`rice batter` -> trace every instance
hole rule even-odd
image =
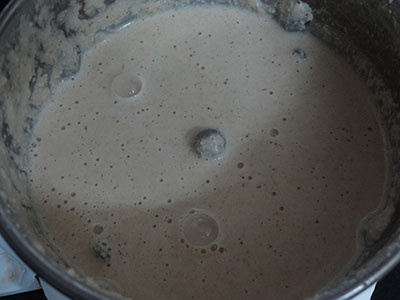
[[[337,276],[356,254],[356,230],[362,218],[378,206],[382,193],[385,169],[383,143],[378,123],[370,106],[367,88],[346,63],[309,33],[287,33],[270,17],[232,8],[215,6],[189,8],[171,11],[136,21],[113,34],[86,53],[79,73],[52,90],[52,98],[39,117],[32,143],[31,192],[37,209],[49,234],[72,264],[91,276],[111,279],[120,292],[136,299],[300,299],[310,295]],[[221,156],[206,160],[194,150],[193,141],[198,133],[208,129],[218,130],[227,142]]]

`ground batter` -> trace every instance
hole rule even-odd
[[[322,43],[308,33],[287,33],[270,17],[232,8],[203,6],[170,11],[133,22],[97,45],[85,55],[79,73],[53,90],[51,100],[40,114],[32,142],[31,191],[37,209],[49,234],[71,263],[93,277],[113,280],[117,289],[125,295],[139,299],[300,299],[311,294],[336,277],[356,254],[356,229],[363,217],[378,206],[382,192],[385,172],[384,147],[377,120],[370,105],[367,88],[346,63]],[[219,152],[213,156],[202,155],[196,139],[208,130],[218,133],[216,144],[201,144],[208,150]]]

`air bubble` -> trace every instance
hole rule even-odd
[[[103,226],[99,225],[95,225],[93,229],[93,232],[96,234],[100,234],[102,233],[104,229]]]
[[[275,136],[279,135],[279,131],[276,129],[271,129],[270,131],[270,135],[273,137],[277,137]]]
[[[111,86],[112,91],[118,96],[122,98],[130,98],[134,97],[141,91],[142,87],[142,82],[140,78],[136,75],[132,73],[122,73],[118,75],[113,79]]]
[[[207,246],[214,242],[218,236],[219,229],[217,223],[214,218],[204,213],[198,212],[194,212],[196,213],[189,214],[184,221],[183,226],[183,233],[185,238],[188,243],[194,246],[202,247]]]
[[[193,141],[193,145],[196,152],[203,158],[207,160],[212,159],[219,159],[225,151],[226,145],[226,139],[222,133],[214,129],[207,129],[198,133],[195,137]]]

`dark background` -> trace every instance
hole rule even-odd
[[[400,265],[397,265],[388,275],[378,282],[375,290],[372,296],[371,300],[400,300]],[[44,300],[46,299],[42,291],[41,290],[37,291],[31,292],[10,296],[4,297],[0,297],[3,300],[40,300]],[[2,10],[7,4],[10,0],[0,0],[0,10]],[[279,300],[278,298],[273,300]],[[27,0],[30,1],[35,1],[33,0]],[[262,300],[267,300],[265,299],[259,299]]]

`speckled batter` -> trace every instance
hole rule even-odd
[[[366,87],[346,63],[323,44],[307,33],[287,33],[272,18],[226,7],[193,7],[160,14],[135,22],[110,36],[85,55],[80,71],[76,77],[65,81],[52,91],[52,100],[40,114],[32,144],[31,186],[33,199],[49,234],[73,264],[91,276],[111,279],[123,294],[138,299],[300,299],[313,293],[340,273],[356,253],[356,229],[362,218],[377,207],[380,201],[385,173],[384,149],[379,127],[368,101],[369,95]],[[211,128],[220,131],[226,139],[226,148],[220,160],[203,160],[193,149],[193,139],[200,131]],[[205,246],[194,237],[195,245],[187,243],[184,227],[193,212],[211,220],[205,236],[211,242]],[[127,90],[114,80],[127,75]]]

